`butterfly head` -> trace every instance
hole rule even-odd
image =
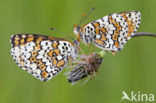
[[[74,35],[76,36],[78,43],[80,40],[80,29],[81,27],[80,26],[75,24],[74,27]]]

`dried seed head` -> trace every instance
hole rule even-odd
[[[94,74],[97,74],[99,66],[100,66],[103,60],[103,55],[97,53],[93,53],[91,54],[87,56],[88,55],[80,55],[79,58],[80,60],[77,61],[76,65],[75,65],[73,70],[72,70],[67,78],[68,78],[68,82],[72,82],[72,83],[84,78],[90,76],[94,76]]]

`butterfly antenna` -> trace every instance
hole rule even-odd
[[[65,34],[62,32],[61,32],[58,30],[54,28],[49,28],[54,31],[55,31],[60,34],[65,35],[67,34]]]
[[[94,9],[95,9],[95,7],[92,7],[92,9],[90,11],[86,16],[83,13],[79,23],[78,23],[78,27],[85,20],[90,16],[91,13],[93,12]],[[84,17],[85,16],[85,17]]]
[[[49,28],[54,31],[55,31],[60,34],[65,35],[67,35],[62,32],[54,28]],[[74,40],[74,38],[70,36],[67,36],[66,39],[69,38],[73,40]]]
[[[79,26],[80,24],[83,20],[83,19],[85,16],[84,12],[83,14],[82,12],[81,18],[79,22]]]

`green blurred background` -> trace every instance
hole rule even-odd
[[[71,87],[71,84],[67,82],[67,80],[64,74],[65,70],[48,82],[42,82],[24,71],[17,66],[13,60],[10,54],[11,45],[10,44],[10,37],[12,34],[23,33],[35,33],[52,36],[64,38],[68,36],[73,36],[73,25],[79,22],[82,13],[88,13],[92,6],[96,6],[95,10],[87,20],[82,23],[84,24],[93,21],[106,15],[112,13],[133,10],[139,10],[142,14],[142,18],[140,27],[138,31],[141,32],[151,32],[156,33],[156,0],[0,0],[0,103],[121,103],[122,92],[123,90],[130,94],[131,91],[145,93],[152,93],[156,95],[156,38],[150,37],[140,37],[132,39],[128,42],[123,50],[114,56],[109,53],[106,54],[98,75],[95,80],[89,80],[85,85],[77,84]],[[54,27],[66,34],[66,35],[59,34],[49,29],[50,27]],[[88,47],[82,45],[82,49],[83,49],[87,52]],[[122,101],[126,103],[129,101]]]

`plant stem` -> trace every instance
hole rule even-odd
[[[138,32],[140,33],[135,33],[132,37],[145,36],[151,36],[156,37],[156,34],[154,33],[142,32]]]

